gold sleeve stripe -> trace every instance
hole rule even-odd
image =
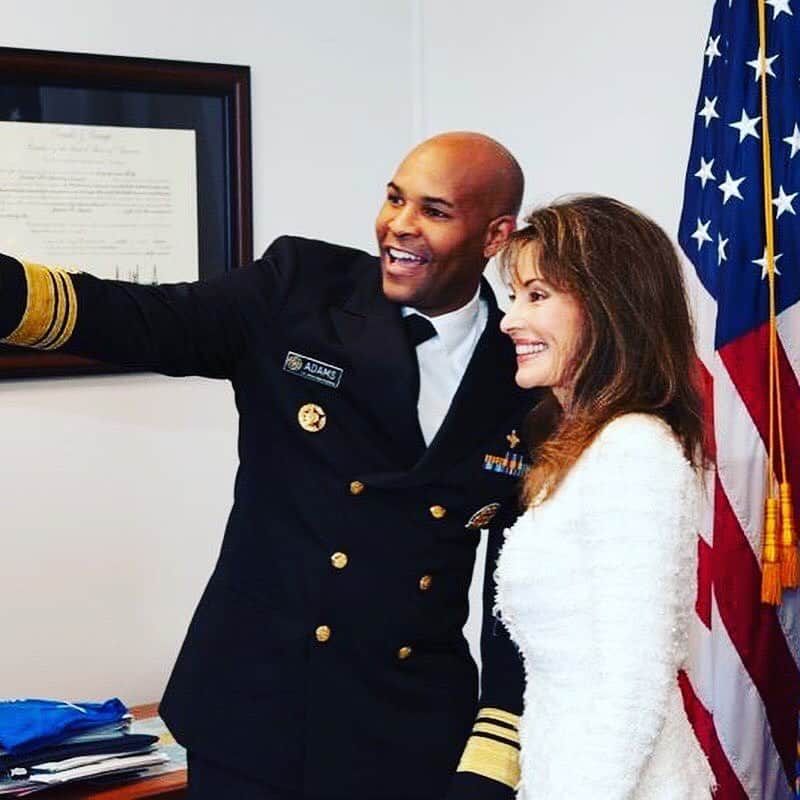
[[[22,261],[27,287],[26,307],[19,325],[3,341],[11,344],[35,347],[41,349],[54,349],[66,343],[73,333],[77,318],[77,298],[71,275],[64,270],[56,268],[52,269],[44,266]]]
[[[515,731],[518,729],[513,725],[508,723],[502,722],[486,717],[481,716],[479,715],[476,720],[476,722],[483,723],[487,723],[492,725],[498,727],[509,730]]]
[[[518,786],[520,779],[519,751],[515,746],[482,736],[473,736],[469,739],[458,767],[458,772],[471,772],[499,782],[513,789]]]
[[[73,281],[71,275],[64,270],[58,270],[59,277],[63,283],[65,291],[66,307],[66,318],[60,336],[51,344],[51,349],[59,348],[65,344],[73,334],[77,318],[77,297]]]
[[[32,345],[39,340],[49,327],[55,302],[54,286],[49,271],[21,262],[25,276],[27,287],[26,307],[19,325],[3,340],[11,344],[20,345]]]
[[[473,727],[473,733],[485,733],[494,736],[503,738],[511,742],[520,743],[519,733],[514,729],[503,727],[489,723],[478,721]]]
[[[489,707],[479,709],[478,718],[486,718],[490,719],[513,726],[514,728],[518,728],[520,720],[519,716],[501,709]]]
[[[66,292],[64,282],[61,276],[57,271],[54,270],[49,274],[55,290],[54,307],[54,311],[49,328],[43,337],[37,342],[35,346],[42,349],[48,349],[59,337],[63,329],[64,320],[66,315],[66,303],[65,298]]]

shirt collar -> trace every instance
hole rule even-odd
[[[404,306],[400,309],[403,317],[416,313],[430,321],[448,352],[452,351],[458,344],[466,338],[477,321],[480,307],[480,285],[474,296],[463,306],[455,310],[434,317],[430,317],[412,307]]]

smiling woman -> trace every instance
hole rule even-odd
[[[552,392],[529,416],[534,465],[525,479],[524,498],[527,510],[507,533],[497,564],[497,608],[525,659],[527,684],[521,726],[521,800],[547,800],[574,795],[574,741],[583,741],[582,768],[591,775],[594,794],[607,800],[709,800],[713,777],[684,711],[677,677],[688,653],[688,625],[696,593],[699,468],[704,462],[699,393],[694,383],[692,333],[677,255],[665,232],[639,212],[607,197],[579,197],[533,212],[502,253],[500,266],[514,293],[513,304],[500,326],[515,342],[517,361],[516,382],[522,387],[547,386]]]
[[[531,500],[547,485],[554,489],[592,439],[613,418],[630,411],[655,413],[673,428],[689,461],[702,461],[703,435],[700,398],[694,382],[693,336],[678,257],[670,239],[655,222],[615,199],[598,196],[579,196],[532,212],[526,219],[527,226],[512,234],[500,255],[500,270],[514,292],[514,304],[500,325],[520,347],[516,380],[522,387],[545,386],[553,388],[553,399],[538,406],[532,422],[538,442],[537,463],[526,479],[525,496]],[[554,416],[560,420],[555,428],[535,421]]]
[[[562,408],[567,404],[585,329],[585,317],[581,305],[573,293],[556,288],[545,280],[538,265],[541,250],[534,241],[522,248],[511,281],[511,307],[501,323],[501,329],[514,340],[518,366],[516,381],[523,389],[549,385]]]

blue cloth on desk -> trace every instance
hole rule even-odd
[[[57,742],[75,732],[118,721],[127,713],[127,708],[119,699],[114,698],[101,703],[70,703],[58,700],[28,699],[0,701],[0,746],[10,754],[21,754]]]

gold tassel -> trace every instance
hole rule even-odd
[[[762,551],[762,583],[761,598],[762,602],[776,606],[780,604],[782,595],[781,576],[781,566],[778,549],[778,498],[771,497],[766,500],[764,537]]]
[[[800,583],[800,560],[798,552],[798,543],[795,527],[793,506],[791,494],[791,488],[788,482],[782,482],[780,488],[781,541],[780,546],[781,580],[783,588],[797,588]]]

